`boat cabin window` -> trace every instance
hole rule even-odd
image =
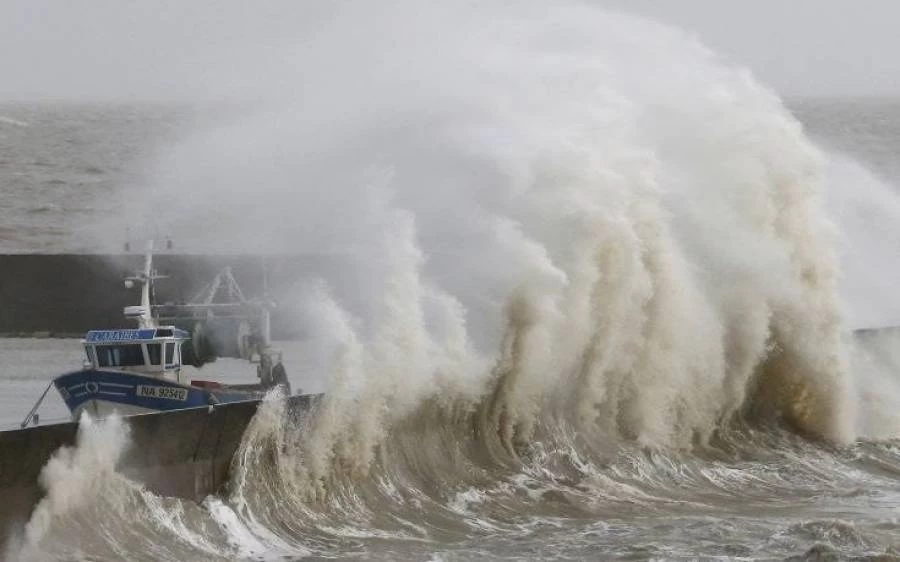
[[[157,343],[147,344],[147,349],[148,353],[149,363],[153,365],[160,365],[161,361],[161,344]]]
[[[174,363],[175,342],[166,342],[165,357],[165,364],[170,365]]]
[[[93,346],[85,346],[85,349],[87,357],[88,362],[92,365],[96,364],[94,355],[94,351]]]
[[[100,345],[96,346],[97,359],[100,367],[144,366],[145,362],[141,344],[123,344],[119,345]]]

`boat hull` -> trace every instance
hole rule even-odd
[[[159,412],[209,406],[217,404],[259,399],[263,393],[259,391],[234,391],[196,387],[152,376],[122,371],[102,371],[91,369],[84,369],[59,376],[53,382],[75,420],[84,412],[96,418],[105,417],[114,413],[128,415]]]

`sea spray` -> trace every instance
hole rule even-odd
[[[173,147],[158,165],[158,181],[129,197],[147,198],[125,208],[166,218],[165,230],[201,249],[289,252],[316,252],[330,257],[332,266],[310,269],[297,320],[318,340],[331,340],[334,362],[322,370],[333,382],[303,459],[310,486],[326,489],[333,470],[365,475],[394,426],[434,405],[474,413],[477,431],[498,459],[518,457],[554,415],[598,440],[684,449],[704,442],[737,417],[782,420],[807,434],[843,442],[854,436],[832,228],[820,207],[821,156],[776,96],[683,34],[661,25],[575,3],[550,8],[528,1],[513,12],[500,3],[422,6],[402,1],[385,9],[360,6],[339,10],[290,54],[300,71],[290,94],[261,92],[266,108],[219,129],[200,133]],[[179,206],[160,214],[156,203],[178,198]],[[325,310],[335,321],[315,320]]]
[[[900,299],[896,298],[896,284],[900,274],[900,232],[896,227],[900,218],[900,192],[898,186],[876,175],[862,163],[844,154],[831,151],[825,170],[825,201],[828,212],[841,227],[838,247],[842,266],[841,292],[846,303],[849,328],[855,329],[888,327],[900,324]]]
[[[862,331],[845,334],[846,346],[851,350],[848,370],[851,374],[858,400],[856,432],[861,437],[885,439],[900,436],[900,420],[896,417],[900,401],[900,359],[897,355],[898,333],[895,327],[900,325],[900,299],[896,299],[896,283],[900,275],[900,232],[895,228],[900,220],[900,196],[895,185],[877,176],[861,163],[846,155],[832,151],[825,169],[824,192],[827,209],[841,227],[837,247],[842,265],[841,294],[845,303],[848,329]]]
[[[6,554],[8,559],[41,559],[47,555],[42,553],[42,541],[53,529],[66,534],[77,531],[78,524],[73,517],[94,503],[96,497],[102,495],[112,487],[123,484],[124,478],[115,471],[117,462],[129,443],[128,428],[118,416],[97,422],[84,413],[79,421],[76,445],[72,447],[61,447],[50,459],[41,471],[39,482],[46,493],[34,509],[24,531],[21,543],[13,547],[16,552]]]
[[[46,494],[34,511],[25,531],[28,543],[37,544],[48,530],[55,517],[61,517],[89,502],[91,498],[101,493],[111,480],[121,479],[114,469],[129,442],[128,429],[119,416],[115,416],[99,421],[94,420],[84,413],[79,421],[76,447],[61,447],[41,470],[40,483]]]
[[[230,529],[218,525],[193,501],[158,496],[119,470],[121,462],[126,464],[131,444],[128,423],[116,414],[98,421],[85,413],[80,417],[75,446],[60,447],[41,470],[40,483],[45,493],[34,509],[23,533],[8,544],[4,560],[68,560],[76,558],[132,559],[138,551],[145,557],[160,560],[177,560],[186,551],[192,559],[221,559],[248,550],[245,544],[225,545]]]

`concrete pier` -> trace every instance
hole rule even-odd
[[[246,428],[259,406],[258,400],[123,418],[130,431],[130,446],[121,459],[117,470],[158,494],[198,501],[210,494],[220,492],[228,482],[231,463]],[[0,554],[11,535],[24,527],[44,492],[38,480],[42,469],[59,447],[76,445],[78,423],[71,422],[0,432]],[[288,398],[288,410],[292,416],[308,413],[316,404],[321,395],[302,395]]]

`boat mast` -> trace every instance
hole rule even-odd
[[[153,328],[157,327],[156,323],[152,316],[151,300],[152,282],[157,276],[154,275],[152,262],[154,244],[151,240],[147,242],[145,253],[143,270],[136,275],[125,279],[125,284],[127,288],[133,287],[136,282],[141,284],[141,298],[140,305],[125,307],[124,312],[126,317],[137,321],[139,328]]]
[[[138,321],[141,328],[146,328],[150,327],[151,315],[151,310],[150,295],[152,279],[152,264],[153,240],[148,242],[145,254],[144,267],[142,274],[141,303],[140,305],[143,309],[143,313]]]

